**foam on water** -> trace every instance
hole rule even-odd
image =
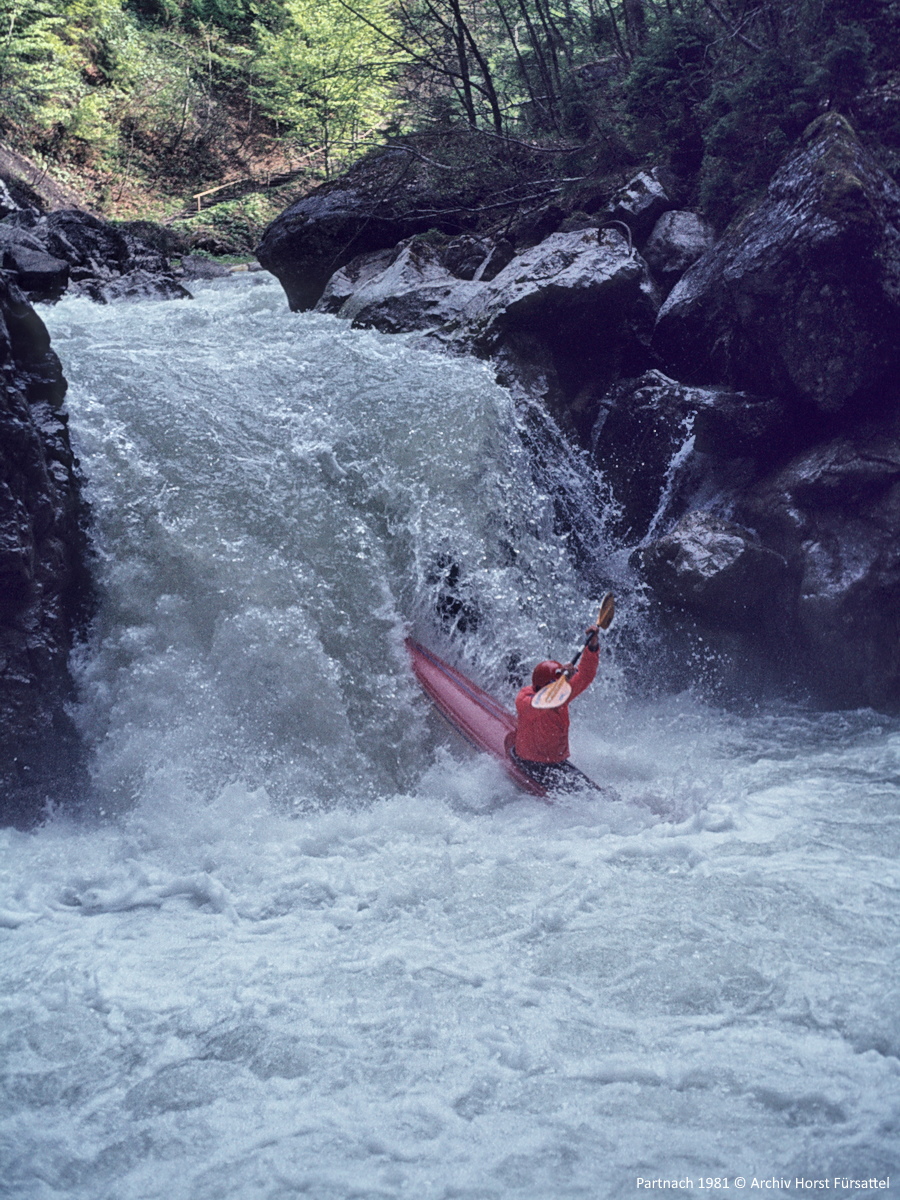
[[[88,1200],[281,1200],[629,1197],[641,1178],[729,1176],[809,1178],[898,1174],[900,1031],[897,956],[900,728],[875,714],[725,713],[688,694],[649,702],[626,696],[610,656],[602,679],[573,709],[573,758],[594,777],[615,784],[622,803],[576,794],[549,807],[517,795],[495,764],[458,744],[417,692],[401,653],[410,629],[511,701],[510,665],[566,650],[595,602],[575,573],[545,477],[530,463],[510,401],[479,365],[427,356],[399,340],[352,332],[329,317],[289,315],[270,280],[217,283],[190,303],[99,308],[68,300],[46,315],[72,385],[70,404],[97,522],[104,601],[93,640],[81,656],[79,721],[92,747],[99,821],[57,818],[35,834],[0,833],[0,1044],[0,1197]],[[435,617],[450,562],[464,603]]]

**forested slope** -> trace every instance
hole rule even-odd
[[[900,94],[895,49],[900,41],[900,4],[895,0],[196,0],[0,0],[0,136],[104,216],[170,218],[201,207],[218,206],[220,228],[252,245],[253,232],[286,204],[285,192],[271,195],[272,183],[291,177],[293,194],[336,172],[368,148],[415,133],[466,133],[458,152],[438,156],[438,166],[453,171],[471,154],[471,130],[484,131],[483,170],[489,175],[493,139],[524,140],[553,156],[542,172],[569,179],[591,171],[618,175],[646,162],[666,163],[684,183],[685,202],[700,207],[720,226],[765,185],[786,150],[817,113],[833,107],[846,114],[893,174],[900,163]]]

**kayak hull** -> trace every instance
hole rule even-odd
[[[423,689],[450,724],[477,748],[490,754],[499,761],[510,778],[525,792],[548,800],[548,790],[521,770],[510,756],[509,751],[513,743],[517,723],[515,715],[502,706],[498,701],[428,649],[412,639],[406,639],[406,645],[416,677]]]

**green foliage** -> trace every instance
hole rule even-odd
[[[679,14],[659,26],[643,52],[635,58],[625,86],[625,109],[631,120],[631,133],[637,145],[645,150],[665,146],[670,160],[676,169],[688,172],[698,169],[703,155],[703,126],[701,112],[714,87],[714,78],[709,57],[713,34],[706,24],[696,17]]]
[[[0,0],[0,134],[57,166],[96,174],[95,192],[110,205],[124,204],[131,186],[187,198],[225,178],[242,178],[263,161],[277,173],[289,162],[316,176],[344,165],[372,138],[387,132],[477,130],[502,137],[483,139],[487,159],[511,160],[513,140],[583,144],[581,159],[568,158],[568,170],[615,172],[643,162],[667,163],[682,180],[682,194],[722,224],[765,183],[804,125],[824,108],[837,108],[856,119],[861,96],[891,91],[900,26],[899,0]],[[876,132],[900,166],[900,131],[887,120]],[[252,206],[229,210],[222,220],[254,223]],[[466,153],[480,154],[465,136]]]
[[[260,231],[285,208],[285,199],[278,195],[268,196],[253,194],[237,200],[222,202],[190,218],[173,222],[171,228],[174,233],[182,236],[195,247],[203,248],[219,257],[226,255],[251,255],[259,241]]]
[[[257,23],[254,29],[258,54],[254,61],[252,91],[261,107],[282,129],[303,145],[321,149],[326,170],[353,151],[361,138],[384,123],[396,106],[394,82],[404,57],[397,46],[397,29],[385,0],[357,0],[352,10],[340,0],[285,0],[283,25],[277,32]]]

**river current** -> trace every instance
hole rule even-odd
[[[640,645],[639,599],[623,604],[605,644],[599,681],[573,705],[573,760],[622,799],[573,794],[549,806],[517,793],[494,762],[469,750],[430,708],[409,671],[402,639],[411,632],[511,705],[523,663],[572,653],[598,599],[556,517],[564,504],[596,555],[595,574],[616,579],[616,556],[604,561],[602,496],[572,457],[534,453],[536,414],[522,414],[481,363],[444,358],[318,314],[290,314],[272,278],[253,274],[200,287],[193,301],[101,307],[70,298],[43,313],[68,379],[72,433],[90,485],[102,601],[91,637],[74,662],[80,696],[72,712],[90,748],[93,792],[81,817],[58,811],[34,834],[0,830],[0,1196],[18,1200],[616,1200],[661,1191],[664,1184],[726,1197],[788,1191],[859,1194],[840,1181],[900,1182],[900,868],[900,723],[869,711],[829,713],[771,703],[727,711],[694,691],[662,696],[623,669],[622,632]],[[646,640],[644,671],[653,678],[653,639]]]

